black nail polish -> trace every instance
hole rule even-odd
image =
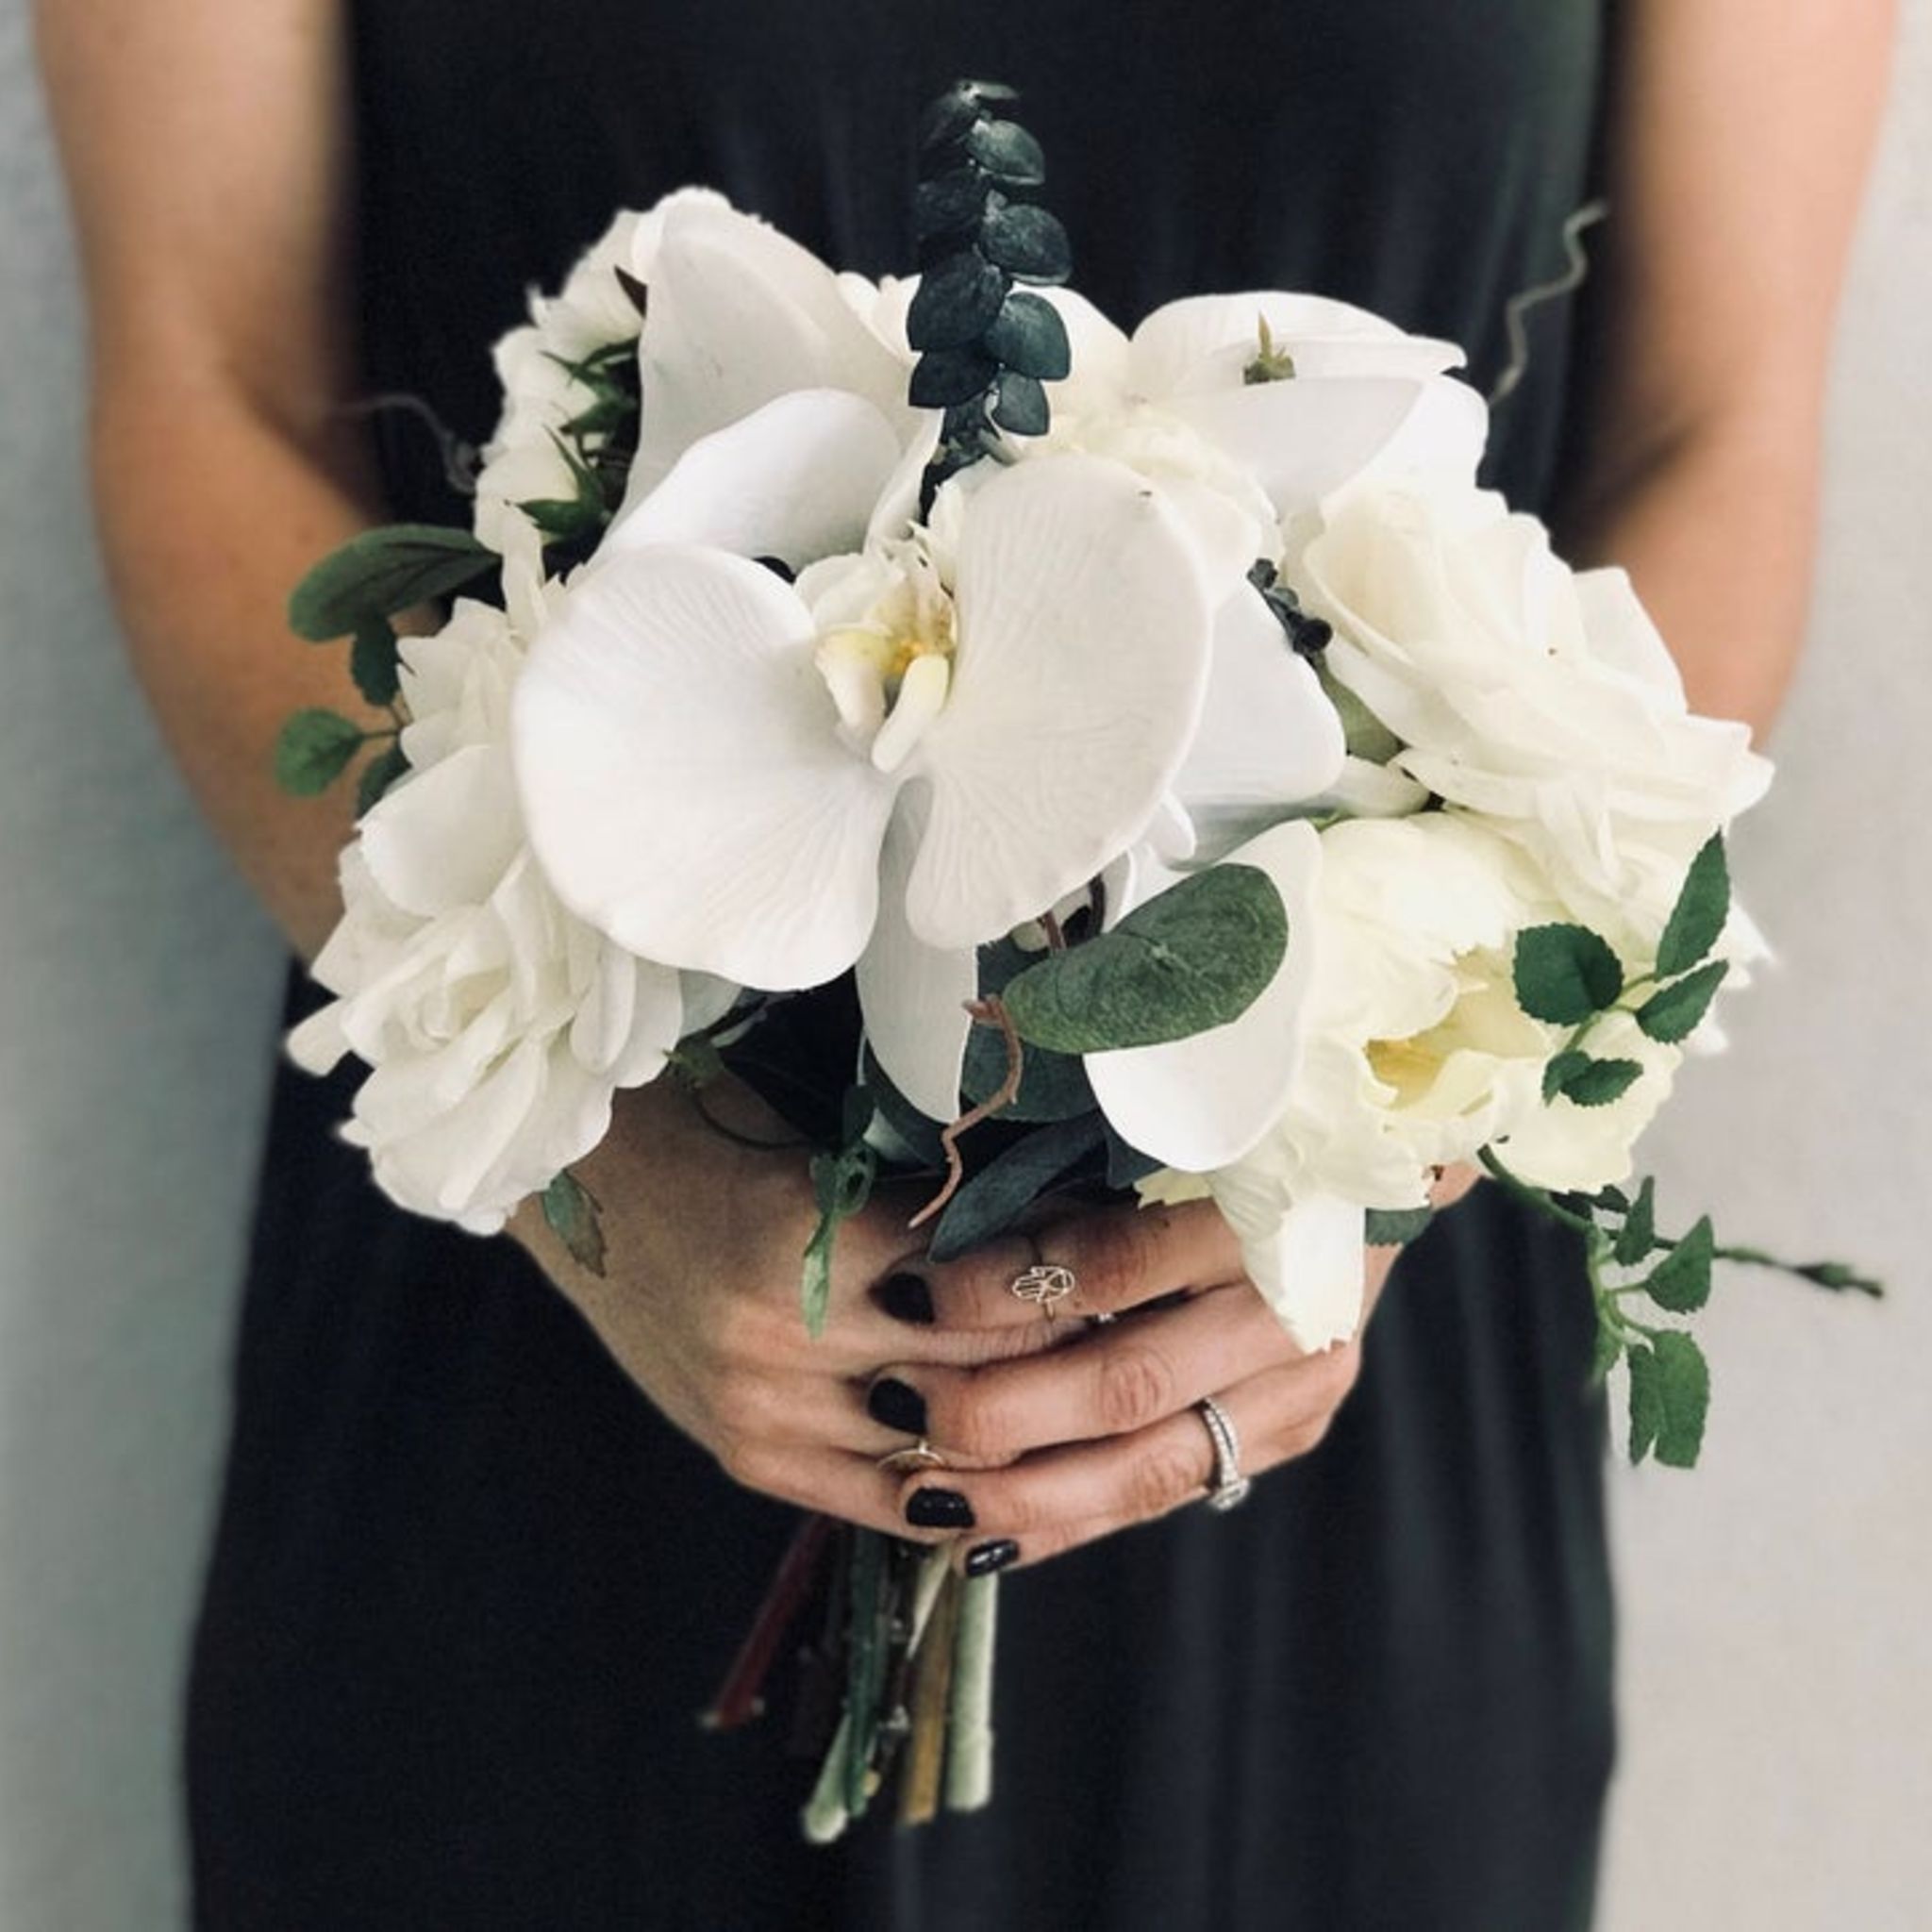
[[[924,1487],[914,1491],[907,1503],[905,1512],[908,1523],[916,1527],[937,1529],[968,1529],[974,1526],[975,1519],[968,1500],[962,1493],[935,1487]]]
[[[895,1378],[882,1377],[872,1385],[867,1395],[867,1409],[872,1418],[886,1427],[922,1437],[927,1433],[927,1412],[924,1399],[915,1389]]]
[[[967,1575],[974,1577],[993,1574],[1012,1563],[1020,1556],[1020,1547],[1016,1541],[1009,1540],[997,1540],[978,1545],[969,1552],[964,1567]]]
[[[922,1276],[909,1274],[896,1274],[887,1278],[878,1291],[879,1301],[887,1313],[898,1321],[916,1325],[932,1325],[935,1321],[935,1311],[929,1286]]]

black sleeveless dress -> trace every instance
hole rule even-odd
[[[1592,1315],[1574,1252],[1484,1190],[1407,1256],[1374,1324],[1363,1379],[1325,1445],[1224,1518],[1198,1508],[1008,1580],[1003,1598],[998,1795],[991,1811],[908,1837],[870,1824],[831,1851],[803,1846],[795,1816],[810,1773],[771,1733],[706,1738],[693,1724],[794,1524],[789,1511],[736,1489],[651,1409],[520,1252],[405,1217],[383,1203],[330,1131],[354,1073],[329,1086],[285,1075],[277,1091],[237,1358],[232,1454],[193,1661],[187,1741],[197,1924],[258,1932],[826,1927],[1097,1932],[1549,1932],[1588,1923],[1611,1733],[1601,1407],[1586,1393]],[[1123,324],[1182,293],[1270,285],[1342,295],[1467,345],[1485,387],[1504,359],[1507,298],[1561,266],[1561,223],[1588,196],[1605,19],[1592,0],[370,0],[353,8],[368,386],[418,392],[468,437],[486,436],[495,408],[486,348],[614,211],[689,181],[715,184],[844,267],[906,270],[912,125],[923,100],[963,73],[1018,84],[1076,248],[1078,284]],[[1560,447],[1570,315],[1541,312],[1528,377],[1498,413],[1492,475],[1522,505],[1545,502]],[[384,453],[397,513],[456,518],[432,449],[405,424]]]

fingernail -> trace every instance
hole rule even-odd
[[[1020,1556],[1020,1547],[1016,1541],[1009,1540],[998,1540],[977,1545],[969,1552],[964,1565],[966,1575],[976,1577],[1000,1571],[1014,1561]]]
[[[880,1287],[878,1293],[880,1302],[887,1313],[898,1321],[916,1325],[932,1325],[935,1321],[935,1311],[929,1286],[923,1277],[910,1274],[897,1274],[889,1277]]]
[[[922,1437],[927,1433],[927,1412],[925,1401],[919,1391],[896,1378],[881,1377],[871,1386],[867,1395],[867,1409],[872,1418],[886,1427]]]
[[[916,1527],[939,1529],[963,1529],[974,1527],[975,1519],[968,1500],[962,1493],[935,1487],[922,1487],[913,1492],[906,1506],[905,1513],[908,1523]]]

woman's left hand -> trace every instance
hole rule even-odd
[[[1012,1279],[1041,1255],[1071,1271],[1078,1289],[1051,1317],[1069,1339],[1059,1345],[971,1369],[912,1364],[882,1370],[868,1400],[875,1418],[926,1438],[948,1462],[908,1476],[900,1500],[909,1525],[959,1531],[958,1564],[973,1573],[1040,1560],[1200,1499],[1214,1486],[1216,1447],[1197,1405],[1211,1396],[1238,1431],[1241,1474],[1252,1476],[1313,1450],[1324,1436],[1359,1374],[1362,1335],[1314,1355],[1299,1349],[1241,1272],[1239,1246],[1216,1208],[1205,1202],[1175,1208],[1107,1208],[1063,1221],[1031,1240],[1005,1240],[963,1260],[924,1269],[939,1326],[978,1330],[1028,1327],[1047,1318],[1010,1293]],[[1154,1240],[1186,1249],[1194,1285],[1144,1305],[1148,1274],[1141,1259]],[[1400,1251],[1369,1249],[1363,1324]],[[1432,1196],[1439,1208],[1458,1200],[1477,1177],[1470,1169],[1447,1174]]]

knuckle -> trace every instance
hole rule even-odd
[[[1174,1373],[1164,1356],[1151,1347],[1130,1343],[1114,1347],[1100,1357],[1096,1372],[1096,1406],[1100,1422],[1108,1433],[1126,1435],[1168,1415],[1174,1407]]]
[[[1361,1364],[1361,1350],[1358,1339],[1334,1347],[1315,1360],[1319,1370],[1318,1389],[1328,1409],[1338,1408],[1353,1390],[1359,1375]]]
[[[1158,1228],[1151,1218],[1144,1217],[1138,1209],[1093,1216],[1084,1226],[1078,1246],[1079,1259],[1075,1274],[1091,1299],[1109,1307],[1129,1305],[1141,1298],[1142,1291],[1152,1277],[1158,1246]]]
[[[1137,1520],[1161,1515],[1179,1506],[1205,1486],[1197,1457],[1179,1442],[1149,1446],[1137,1454],[1128,1470],[1125,1505],[1131,1517]]]
[[[721,1436],[734,1441],[753,1442],[769,1434],[778,1400],[768,1383],[750,1375],[726,1374],[713,1390],[708,1407],[712,1423]]]
[[[928,1411],[934,1426],[934,1440],[963,1457],[975,1461],[995,1463],[1008,1457],[1012,1447],[1012,1428],[1004,1405],[985,1390],[969,1385],[941,1400],[937,1409]]]

